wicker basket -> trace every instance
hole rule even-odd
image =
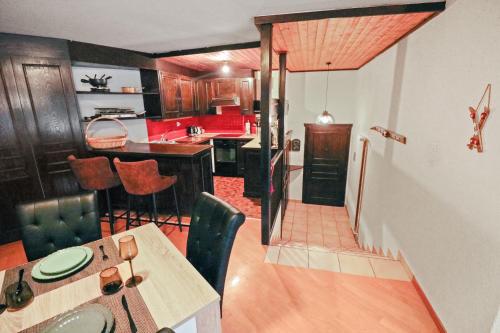
[[[85,134],[85,138],[88,145],[94,149],[105,149],[123,147],[128,139],[128,130],[122,121],[111,117],[101,116],[101,117],[94,119],[90,121],[86,128]],[[121,127],[125,134],[119,136],[99,137],[94,137],[90,136],[89,128],[98,120],[111,120],[117,122]]]

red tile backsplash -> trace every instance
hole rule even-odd
[[[165,120],[146,120],[149,139],[158,139],[163,133],[167,132],[167,140],[175,139],[187,135],[187,126],[200,126],[204,128],[206,132],[244,133],[245,129],[245,123],[247,120],[251,123],[255,122],[255,115],[241,115],[240,107],[236,106],[227,106],[222,108],[222,114],[218,115],[207,115],[192,117],[188,117]],[[181,124],[177,127],[177,122]]]

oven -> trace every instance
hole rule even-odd
[[[218,139],[214,139],[213,142],[214,147],[215,169],[215,175],[226,176],[237,176],[237,144],[236,140]]]

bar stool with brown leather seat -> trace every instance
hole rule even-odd
[[[159,172],[157,160],[148,160],[133,162],[121,162],[118,158],[114,158],[113,162],[123,185],[128,195],[127,220],[126,229],[128,230],[131,224],[130,214],[132,206],[132,201],[134,197],[151,196],[153,214],[154,218],[154,223],[159,226],[166,224],[171,225],[177,225],[182,232],[182,223],[178,205],[175,187],[177,180],[177,176],[162,176]],[[178,223],[173,223],[169,221],[173,214],[160,223],[158,217],[157,201],[156,198],[158,193],[170,188],[172,189],[173,196]],[[135,219],[140,224],[141,220],[138,212]],[[151,223],[151,215],[150,220]]]
[[[112,234],[114,234],[114,221],[115,223],[114,213],[111,202],[110,189],[122,185],[118,175],[112,171],[108,158],[102,156],[96,157],[78,159],[73,155],[69,155],[67,159],[74,174],[81,187],[85,190],[96,191],[105,191],[108,211],[110,228]]]

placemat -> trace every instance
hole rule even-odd
[[[122,295],[125,295],[131,315],[135,323],[139,333],[152,333],[157,332],[158,328],[155,323],[144,301],[137,288],[131,288],[123,287],[120,291],[113,295],[103,296],[92,300],[81,305],[77,308],[84,306],[91,303],[98,303],[103,305],[110,309],[115,319],[115,328],[111,331],[116,333],[125,332],[131,332],[127,315],[122,305],[121,300]],[[20,332],[25,333],[34,333],[42,331],[46,327],[51,324],[54,319],[60,316],[56,316]]]
[[[2,301],[5,301],[4,291],[7,286],[13,283],[17,283],[19,269],[24,268],[24,280],[30,285],[35,297],[58,288],[99,272],[108,267],[116,266],[124,261],[119,257],[119,253],[111,237],[108,237],[83,245],[92,249],[94,256],[88,265],[78,272],[68,277],[56,280],[41,282],[34,280],[31,275],[31,271],[34,265],[42,259],[36,260],[20,266],[10,269],[5,272],[5,276],[1,291],[1,295]],[[99,245],[103,245],[105,253],[108,255],[109,259],[103,261]]]

